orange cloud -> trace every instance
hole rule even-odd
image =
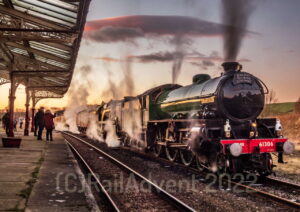
[[[132,38],[143,37],[147,35],[179,35],[202,36],[206,37],[217,36],[221,36],[223,33],[224,25],[222,24],[214,23],[202,20],[196,18],[180,16],[160,16],[141,15],[137,16],[125,16],[108,18],[97,20],[87,22],[85,26],[85,38],[98,42],[110,42],[125,41]]]
[[[108,62],[125,62],[125,60],[117,59],[118,58],[104,57],[95,57],[94,59]]]

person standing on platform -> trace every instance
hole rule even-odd
[[[38,112],[37,112],[34,117],[34,136],[35,136],[39,135],[37,134],[39,126],[38,123],[38,115],[37,117]]]
[[[14,126],[14,130],[17,131],[17,126],[18,122],[17,119],[14,119],[13,126]]]
[[[23,123],[23,118],[20,118],[19,121],[20,129],[22,129]]]
[[[50,141],[48,140],[53,141],[53,137],[52,132],[54,128],[54,122],[53,120],[56,116],[56,114],[53,115],[50,110],[46,110],[45,115],[45,120],[46,136],[46,140],[48,141]]]
[[[2,118],[3,126],[5,129],[7,137],[8,135],[9,137],[9,127],[10,119],[10,115],[8,111],[7,109],[7,111]]]
[[[36,129],[38,126],[38,131],[37,140],[42,140],[42,133],[45,126],[44,107],[41,107],[38,111],[35,116],[35,126],[37,126]]]

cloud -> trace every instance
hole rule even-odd
[[[132,62],[145,63],[166,62],[173,62],[175,58],[183,56],[180,52],[163,52],[159,51],[161,52],[156,52],[148,54],[140,55],[129,55],[127,59],[127,60],[117,58],[107,57],[96,57],[95,59],[103,61],[112,62],[126,62],[129,58]],[[214,51],[210,54],[207,56],[204,54],[195,51],[191,53],[187,53],[184,58],[185,60],[186,61],[194,65],[198,65],[199,67],[199,64],[207,66],[211,66],[215,65],[216,62],[223,62],[224,58],[220,56],[218,52]],[[244,58],[241,59],[237,61],[239,62],[251,62],[251,60]]]
[[[127,41],[130,39],[147,36],[177,35],[202,36],[206,37],[213,36],[221,36],[223,33],[224,24],[213,23],[195,18],[182,16],[153,16],[141,15],[139,16],[126,16],[109,18],[92,21],[87,22],[85,28],[85,33],[84,38],[99,42],[106,42]]]
[[[106,26],[98,30],[92,31],[85,33],[84,38],[88,39],[92,41],[99,42],[108,43],[112,42],[125,41],[139,37],[143,37],[144,33],[139,29],[135,28],[115,27],[110,26]]]
[[[178,54],[181,54],[177,52],[170,53],[172,52],[156,52],[158,53],[146,54],[147,55],[130,56],[130,58],[136,61],[143,62],[143,63],[158,62],[169,62],[174,60]]]
[[[196,62],[189,62],[193,65],[199,67],[204,70],[206,70],[210,67],[215,66],[215,63],[213,61],[207,60],[202,60],[204,61]]]
[[[110,57],[95,57],[94,59],[108,62],[126,62],[124,60]]]

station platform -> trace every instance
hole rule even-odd
[[[32,136],[22,136],[22,131],[14,133],[16,137],[22,137],[21,148],[3,148],[1,139],[4,135],[3,130],[0,135],[0,211],[24,211],[28,212],[37,211],[95,211],[96,205],[94,200],[86,185],[84,177],[79,168],[78,165],[63,138],[59,133],[54,133],[54,142],[42,141],[37,141],[36,137]]]

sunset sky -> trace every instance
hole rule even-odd
[[[243,70],[256,76],[266,83],[269,88],[275,90],[279,102],[296,101],[300,96],[300,73],[299,69],[300,49],[300,0],[256,0],[257,4],[249,20],[248,33],[243,42],[238,58],[243,65]],[[175,52],[176,46],[167,41],[171,36],[162,35],[137,38],[132,40],[113,42],[99,42],[83,39],[76,66],[71,88],[64,98],[43,100],[38,104],[48,107],[54,106],[59,107],[66,106],[76,89],[88,89],[88,94],[83,94],[82,99],[87,98],[89,104],[99,104],[103,101],[109,100],[112,96],[109,90],[109,79],[115,83],[120,92],[125,92],[121,84],[123,81],[126,65],[123,60],[129,56],[145,55],[160,52]],[[222,23],[221,0],[102,0],[92,0],[88,17],[88,21],[119,16],[140,15],[181,16],[188,16],[215,23]],[[131,67],[134,83],[133,94],[138,94],[152,87],[172,82],[172,62],[145,62],[131,62]],[[191,41],[185,51],[207,56],[223,57],[223,36],[197,36],[187,37]],[[205,67],[196,65],[200,61],[192,61],[184,60],[178,80],[178,84],[186,85],[191,83],[193,74],[206,73],[214,77],[220,75],[221,71],[220,66],[223,61],[212,60],[210,65]],[[9,85],[2,85],[0,89],[0,109],[7,106]],[[25,88],[21,86],[17,91],[16,108],[24,107],[25,101]],[[82,67],[88,65],[92,68],[90,73],[82,73]],[[98,58],[113,58],[121,61],[105,62]],[[76,86],[81,84],[80,88]]]

